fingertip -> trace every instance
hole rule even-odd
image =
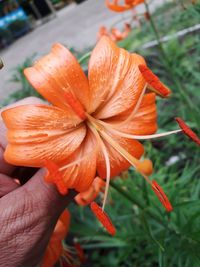
[[[4,158],[4,150],[2,146],[1,145],[0,143],[0,173],[3,174],[7,175],[11,175],[15,167],[7,163]]]
[[[2,196],[6,195],[16,189],[20,186],[15,180],[6,175],[2,174],[0,174],[0,197],[4,197]]]

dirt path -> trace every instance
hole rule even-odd
[[[12,92],[18,89],[16,84],[9,83],[8,81],[11,77],[11,69],[15,67],[22,62],[23,62],[26,57],[30,56],[36,52],[39,56],[49,51],[52,44],[56,42],[60,42],[69,47],[73,47],[80,50],[91,45],[94,45],[96,40],[96,33],[101,25],[110,26],[121,18],[130,16],[129,11],[125,14],[118,14],[110,11],[105,7],[104,0],[88,0],[79,5],[74,4],[64,9],[57,13],[57,17],[45,24],[37,28],[33,31],[22,38],[18,40],[6,49],[0,52],[0,57],[3,59],[5,67],[0,71],[0,102],[8,96]],[[164,0],[154,0],[152,8],[161,4]],[[142,6],[138,8],[141,10]]]

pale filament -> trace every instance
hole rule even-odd
[[[149,184],[151,184],[151,180],[142,172],[137,169],[137,165],[138,166],[140,165],[140,161],[134,157],[129,153],[121,146],[115,141],[104,131],[100,131],[100,135],[117,151],[118,152],[133,166],[145,179]]]
[[[109,131],[112,132],[117,135],[123,137],[131,139],[142,140],[154,139],[157,138],[167,136],[173,134],[175,134],[182,131],[182,129],[179,129],[175,130],[162,133],[155,134],[149,135],[133,135],[125,133],[122,132],[115,129],[111,127],[111,125],[106,123],[106,125],[104,125],[104,122],[98,121],[100,123],[106,127],[104,128],[108,128]]]
[[[121,137],[123,137],[131,139],[144,140],[153,139],[166,136],[173,134],[175,134],[182,131],[182,129],[179,129],[166,132],[162,133],[155,134],[149,135],[135,135],[129,134],[119,131],[116,128],[115,130],[115,126],[120,125],[118,124],[117,124],[113,126],[109,123],[96,119],[93,119],[97,122],[102,125],[106,128],[111,132],[113,132],[113,134],[115,134]]]
[[[97,131],[98,130],[98,126],[92,122],[90,120],[90,123],[88,123],[88,126],[91,130],[95,136],[98,142],[104,157],[106,166],[106,184],[105,189],[103,202],[102,209],[104,210],[106,203],[106,202],[108,195],[110,180],[110,175],[111,177],[110,170],[110,162],[108,153],[105,145],[102,140]]]
[[[60,267],[63,267],[64,266],[61,259],[59,259],[59,261]]]
[[[108,153],[106,148],[102,140],[103,138],[109,144],[119,153],[135,168],[137,172],[139,172],[150,185],[152,185],[152,183],[148,176],[141,171],[138,167],[139,167],[141,162],[137,159],[134,157],[127,151],[117,142],[108,134],[104,131],[106,130],[120,137],[122,137],[139,140],[143,140],[156,138],[165,136],[177,133],[183,131],[180,129],[171,131],[163,133],[158,134],[146,135],[134,135],[121,132],[116,129],[109,123],[93,118],[91,115],[87,114],[88,122],[88,126],[94,134],[96,137],[100,146],[105,159],[106,169],[106,186],[103,204],[103,209],[104,209],[108,193],[110,178],[110,162]],[[126,121],[133,118],[138,109],[140,105],[146,89],[147,84],[146,84],[135,107],[133,111]]]
[[[72,248],[71,250],[69,247],[65,247],[64,245],[64,251],[61,257],[62,258],[64,259],[67,264],[72,264],[73,260],[73,258],[71,254],[75,254],[75,253]],[[60,258],[60,262],[63,264],[61,259]]]
[[[118,152],[137,170],[144,178],[150,185],[151,183],[151,181],[143,172],[139,171],[137,167],[140,165],[140,161],[134,157],[129,153],[122,147],[111,137],[104,131],[104,127],[100,125],[99,121],[95,119],[89,115],[88,118],[90,122],[92,127],[90,127],[93,132],[95,132],[95,135],[97,135],[98,140],[102,142],[100,136],[105,140]],[[110,163],[107,162],[106,165],[107,167],[109,165],[110,167]],[[110,181],[110,177],[108,177],[107,179],[106,177],[106,183],[108,178],[109,182]],[[106,185],[107,188],[107,184],[108,184],[109,187],[109,183],[107,183]],[[88,124],[89,126],[89,123]],[[104,156],[105,158],[105,155]]]

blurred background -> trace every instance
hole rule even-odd
[[[0,57],[5,65],[0,72],[0,105],[3,106],[28,96],[38,96],[23,75],[23,69],[29,66],[42,55],[48,53],[53,43],[60,42],[68,47],[81,62],[82,67],[87,74],[88,58],[87,53],[92,50],[99,35],[110,34],[120,46],[131,52],[136,52],[144,56],[148,64],[167,86],[173,90],[173,96],[166,100],[159,98],[157,102],[159,132],[178,128],[173,117],[180,116],[200,135],[200,0],[156,0],[144,1],[129,11],[118,13],[108,10],[104,0],[88,0],[84,1],[62,0],[0,0]],[[153,141],[145,142],[145,156],[153,161],[155,171],[151,178],[157,180],[167,193],[175,209],[171,214],[167,214],[140,176],[131,168],[113,181],[111,187],[107,210],[117,228],[117,233],[116,237],[110,237],[95,221],[88,208],[83,208],[71,203],[72,222],[69,236],[66,240],[67,243],[75,237],[82,245],[87,256],[87,262],[82,266],[112,267],[200,267],[200,149],[182,134],[172,136]],[[123,35],[117,34],[113,35],[113,27]],[[128,22],[128,33],[124,30]]]
[[[11,93],[19,89],[19,85],[9,82],[12,78],[12,69],[27,59],[35,54],[36,58],[43,54],[47,53],[50,49],[53,43],[60,42],[68,47],[70,47],[81,53],[83,53],[96,43],[98,29],[103,25],[110,27],[116,23],[117,27],[123,28],[124,21],[131,19],[132,13],[131,11],[123,13],[116,13],[108,10],[103,0],[90,0],[86,1],[76,0],[36,0],[32,1],[26,0],[21,1],[11,0],[0,1],[0,56],[6,64],[1,73],[0,86],[0,94],[3,94],[0,98],[0,103]],[[156,0],[150,5],[153,9],[163,3],[163,0]],[[138,12],[144,12],[144,5],[137,6]]]

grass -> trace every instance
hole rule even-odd
[[[199,178],[200,168],[200,149],[181,134],[179,134],[151,142],[145,142],[146,154],[154,163],[155,173],[151,176],[159,182],[167,193],[175,209],[171,214],[167,214],[143,179],[131,169],[115,179],[112,183],[108,204],[106,210],[112,219],[117,228],[117,234],[115,238],[108,236],[95,220],[88,207],[84,209],[73,204],[70,205],[70,210],[73,214],[70,234],[76,236],[85,249],[88,259],[86,266],[107,267],[200,267],[200,261],[199,251],[200,245],[200,182]],[[178,91],[164,65],[158,47],[142,50],[142,44],[155,38],[149,27],[149,22],[143,22],[141,28],[133,30],[132,34],[124,41],[119,44],[131,51],[137,51],[146,57],[148,63],[159,76],[173,91],[173,95],[169,100],[158,99],[158,124],[161,131],[170,130],[177,127],[174,121],[174,116],[180,116],[199,133],[200,125],[198,118],[200,113],[199,106],[200,96],[199,92],[200,86],[199,68],[200,64],[200,37],[198,33],[189,34],[180,39],[175,39],[164,44],[164,48],[169,60],[171,68],[180,82],[183,89],[193,104],[193,109],[189,109]],[[189,4],[187,9],[182,9],[180,5],[169,3],[158,9],[153,15],[158,26],[159,33],[163,36],[199,23],[200,9],[200,4],[193,5]],[[26,81],[22,73],[23,68],[31,64],[32,59],[29,59],[15,70],[12,80],[21,83],[23,89],[10,97],[7,102],[14,101],[35,93]],[[122,193],[118,192],[117,188],[122,188]],[[84,69],[87,62],[83,62]],[[123,196],[128,194],[128,198]]]
[[[176,135],[151,142],[145,142],[146,154],[154,163],[155,172],[152,177],[156,179],[163,187],[173,204],[174,210],[170,215],[166,214],[154,195],[139,175],[130,169],[127,174],[127,180],[122,180],[120,176],[113,183],[125,189],[131,197],[134,196],[136,203],[129,201],[112,188],[110,192],[110,203],[106,209],[117,228],[118,232],[115,238],[109,237],[94,221],[88,208],[82,209],[73,206],[73,222],[71,231],[75,235],[79,236],[79,240],[85,247],[93,266],[98,267],[108,266],[115,267],[200,267],[199,249],[200,245],[199,229],[200,225],[200,183],[199,179],[200,167],[200,149],[181,134]],[[195,113],[199,114],[199,104],[200,98],[199,89],[200,85],[199,76],[200,55],[199,51],[200,47],[199,33],[190,34],[180,39],[175,39],[165,43],[164,48],[169,60],[171,68],[181,83],[187,95],[192,101],[194,109],[190,110],[185,104],[164,65],[158,47],[144,50],[141,45],[155,38],[148,25],[145,21],[140,29],[133,30],[131,36],[119,44],[131,51],[136,51],[145,56],[149,65],[173,91],[173,96],[168,100],[158,99],[158,123],[161,131],[175,128],[174,116],[182,116],[198,133],[200,124],[195,118]],[[199,23],[199,3],[195,6],[189,5],[187,10],[181,10],[179,6],[174,9],[174,5],[170,4],[156,11],[154,15],[157,22],[159,32],[161,36],[167,35]],[[154,216],[158,216],[159,220],[155,220]],[[174,164],[172,158],[177,159]]]

